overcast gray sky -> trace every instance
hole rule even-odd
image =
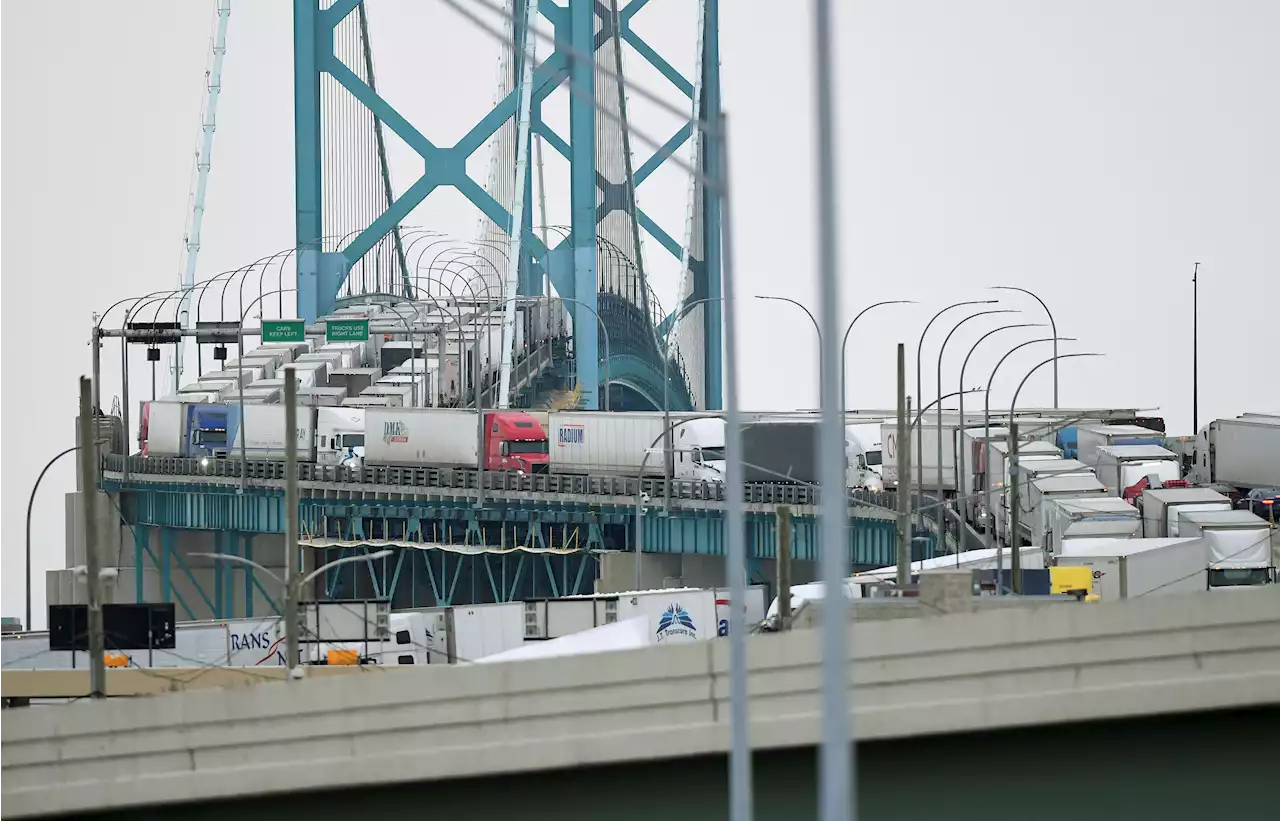
[[[892,404],[894,342],[914,342],[925,319],[949,300],[978,298],[987,284],[1011,284],[1036,289],[1056,312],[1060,332],[1107,357],[1062,364],[1063,405],[1159,407],[1175,431],[1190,431],[1191,263],[1201,261],[1201,419],[1280,407],[1274,376],[1280,123],[1275,82],[1280,73],[1280,3],[1176,0],[837,2],[842,311],[847,319],[874,300],[917,299],[921,307],[869,314],[849,346],[850,405]],[[3,613],[22,613],[22,524],[31,484],[46,459],[73,442],[77,376],[89,371],[89,316],[125,296],[176,285],[214,1],[4,2],[2,19],[4,492]],[[815,300],[808,3],[721,2],[723,93],[732,127],[739,292]],[[200,271],[202,278],[293,245],[291,3],[234,0]],[[380,90],[430,137],[450,144],[494,102],[497,46],[437,1],[369,0],[369,12]],[[807,318],[788,306],[745,299],[740,306],[742,402],[753,409],[815,405],[815,340]],[[43,570],[63,564],[63,493],[74,486],[71,460],[48,474],[35,506],[36,610],[43,608]],[[693,73],[694,21],[691,2],[652,0],[634,26],[687,75]],[[679,238],[687,181],[671,168],[640,187],[640,203]],[[477,213],[456,194],[439,191],[408,222],[472,236]],[[650,240],[646,257],[664,304],[671,304],[677,266]],[[563,167],[547,151],[549,222],[567,222]],[[947,354],[947,384],[954,384],[960,355],[986,327],[979,319],[958,334]],[[1010,361],[993,394],[1004,398],[1040,354],[1033,349]],[[633,101],[633,126],[664,138],[673,121]],[[394,140],[390,150],[397,190],[406,187],[420,167]],[[981,385],[1000,350],[994,342],[974,359],[969,381]],[[663,90],[661,78],[628,51],[631,80]],[[1023,391],[1026,404],[1049,403],[1048,368]],[[149,397],[149,376],[137,351],[132,397]],[[104,371],[104,402],[119,392],[118,368]],[[562,91],[547,117],[554,126],[567,122]],[[1033,301],[1010,301],[1036,318]],[[483,181],[483,156],[472,175]]]

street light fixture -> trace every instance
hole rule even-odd
[[[978,338],[968,352],[962,364],[958,386],[963,388],[967,366],[971,358],[983,341],[999,332],[1014,329],[1028,327],[1044,327],[1036,323],[1021,323],[1010,325],[1002,326],[989,331]],[[962,480],[965,475],[965,446],[961,435],[961,444],[957,447],[956,464],[956,477],[957,495],[959,495],[962,485]],[[968,511],[971,494],[962,505],[963,519],[968,520]],[[964,412],[963,395],[959,401],[959,411],[961,419],[964,420]]]
[[[938,311],[929,321],[921,333],[917,346],[916,374],[917,378],[917,401],[922,401],[923,396],[922,377],[922,348],[924,340],[933,323],[944,314],[956,308],[967,305],[994,304],[999,300],[970,300],[951,304]],[[923,450],[922,428],[917,428],[916,435],[916,447],[915,451],[917,466],[917,493],[923,489],[923,459],[919,457]],[[917,509],[917,527],[923,530],[923,512]]]
[[[1014,286],[991,286],[989,290],[1002,290],[1019,292],[1030,296],[1039,303],[1049,319],[1052,336],[1057,337],[1056,323],[1053,316],[1046,303],[1035,293],[1027,289]],[[1054,359],[1054,376],[1053,405],[1056,410],[1059,406],[1059,387],[1057,361]],[[1056,340],[1053,349],[1053,353],[1056,357],[1058,353]]]
[[[32,630],[32,589],[31,580],[32,574],[31,521],[34,499],[41,482],[48,470],[62,457],[79,449],[80,445],[76,445],[59,452],[48,461],[35,480],[29,498],[26,517],[25,583],[26,603],[24,629],[28,631]],[[85,487],[85,493],[93,490]]]
[[[806,314],[813,326],[817,337],[819,358],[819,374],[822,374],[822,333],[818,321],[809,309],[802,303],[792,298],[782,296],[768,295],[756,295],[757,299],[785,302],[800,308]],[[819,401],[821,396],[821,387],[819,383]],[[821,402],[816,403],[820,406]]]
[[[875,308],[887,305],[900,304],[919,304],[912,300],[890,300],[872,304],[862,309],[847,326],[843,336],[841,348],[841,391],[842,413],[847,407],[845,382],[847,369],[846,364],[847,343],[852,329],[863,315]]]
[[[946,348],[952,337],[963,325],[976,318],[990,314],[1018,312],[1010,309],[994,309],[990,310],[975,312],[956,323],[944,339],[939,351],[937,363],[937,393],[940,397],[942,391],[942,366]],[[935,412],[936,447],[937,453],[936,476],[936,485],[937,495],[939,500],[944,498],[942,461],[943,457],[941,409]],[[942,520],[938,519],[938,532],[939,542],[942,538]],[[962,413],[959,424],[963,428],[964,421]]]

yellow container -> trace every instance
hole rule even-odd
[[[1081,594],[1088,595],[1092,593],[1092,568],[1080,566],[1067,566],[1059,567],[1055,566],[1050,569],[1051,594]]]

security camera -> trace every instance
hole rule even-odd
[[[648,504],[650,500],[650,495],[646,492],[642,492],[641,496],[641,500],[643,504]]]

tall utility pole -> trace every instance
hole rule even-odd
[[[1019,518],[1019,476],[1020,472],[1018,463],[1019,447],[1018,424],[1010,419],[1009,428],[1008,466],[1005,472],[1010,483],[1009,502],[1009,520],[1010,526],[1009,533],[1011,580],[1012,593],[1018,594],[1022,593],[1021,574],[1021,562],[1019,532],[1020,523]],[[996,579],[999,590],[1000,579]]]
[[[298,509],[299,503],[297,441],[297,385],[294,366],[284,368],[285,440],[285,486],[284,581],[285,591],[284,614],[286,637],[286,664],[289,671],[289,678],[293,678],[299,663],[299,637],[298,600],[300,592],[298,581]]]
[[[1193,273],[1193,398],[1193,436],[1197,436],[1199,431],[1198,418],[1198,267],[1200,263],[1196,261]]]
[[[96,443],[97,433],[90,378],[81,377],[79,381],[79,463],[82,504],[82,523],[86,555],[88,602],[87,624],[88,634],[88,651],[90,659],[90,693],[95,698],[104,698],[106,694],[105,681],[105,636],[102,605],[101,565],[98,549],[96,506],[98,486],[97,478],[99,451]]]
[[[905,345],[899,342],[897,349],[898,403],[897,434],[898,467],[897,512],[897,585],[901,590],[910,582],[911,531],[910,516],[910,399],[906,394]]]
[[[792,615],[791,600],[791,540],[792,514],[790,505],[779,505],[776,510],[777,547],[776,568],[779,607],[778,611],[779,629],[784,630],[790,629]]]

